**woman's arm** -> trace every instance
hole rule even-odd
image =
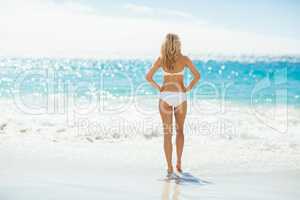
[[[188,57],[184,57],[186,58],[186,64],[187,66],[190,70],[193,75],[194,78],[186,88],[186,92],[191,90],[194,86],[200,79],[200,74],[198,70],[197,70],[195,66],[192,62]]]
[[[153,79],[153,76],[156,71],[158,70],[161,65],[161,60],[159,57],[154,63],[146,75],[146,80],[154,87],[159,90],[161,90],[160,84],[159,86]]]

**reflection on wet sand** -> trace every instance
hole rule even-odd
[[[178,184],[175,184],[169,181],[166,181],[163,185],[162,200],[170,200],[170,199],[174,200],[178,200],[179,199],[180,191],[180,187],[182,187]],[[173,190],[171,190],[171,188],[173,185]]]

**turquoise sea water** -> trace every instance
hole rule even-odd
[[[115,99],[120,99],[132,96],[144,96],[157,94],[157,91],[147,84],[145,80],[145,75],[152,63],[152,60],[133,59],[114,59],[110,60],[82,59],[46,59],[12,58],[0,58],[0,98],[6,98],[10,99],[18,96],[35,95],[36,98],[45,98],[48,94],[65,93],[71,93],[80,98],[89,98],[97,93],[103,96],[108,96]],[[189,95],[197,99],[217,99],[242,103],[247,103],[254,102],[260,104],[288,103],[289,105],[300,106],[300,61],[296,59],[278,59],[274,60],[270,59],[260,59],[248,61],[228,60],[200,60],[192,60],[201,74],[201,81]],[[162,82],[162,73],[160,69],[155,76],[155,80],[160,83]],[[186,84],[193,78],[187,69],[185,72],[185,80]]]

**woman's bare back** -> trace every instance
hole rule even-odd
[[[173,64],[174,68],[173,70],[169,70],[166,66],[162,66],[163,71],[164,71],[173,75],[164,75],[164,79],[163,84],[161,90],[162,91],[182,92],[185,92],[184,79],[183,75],[172,74],[175,73],[182,72],[184,69],[186,65],[186,57],[184,56],[180,56],[176,63]]]

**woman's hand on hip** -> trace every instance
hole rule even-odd
[[[162,85],[159,89],[160,93],[161,92],[165,89],[164,88]]]

